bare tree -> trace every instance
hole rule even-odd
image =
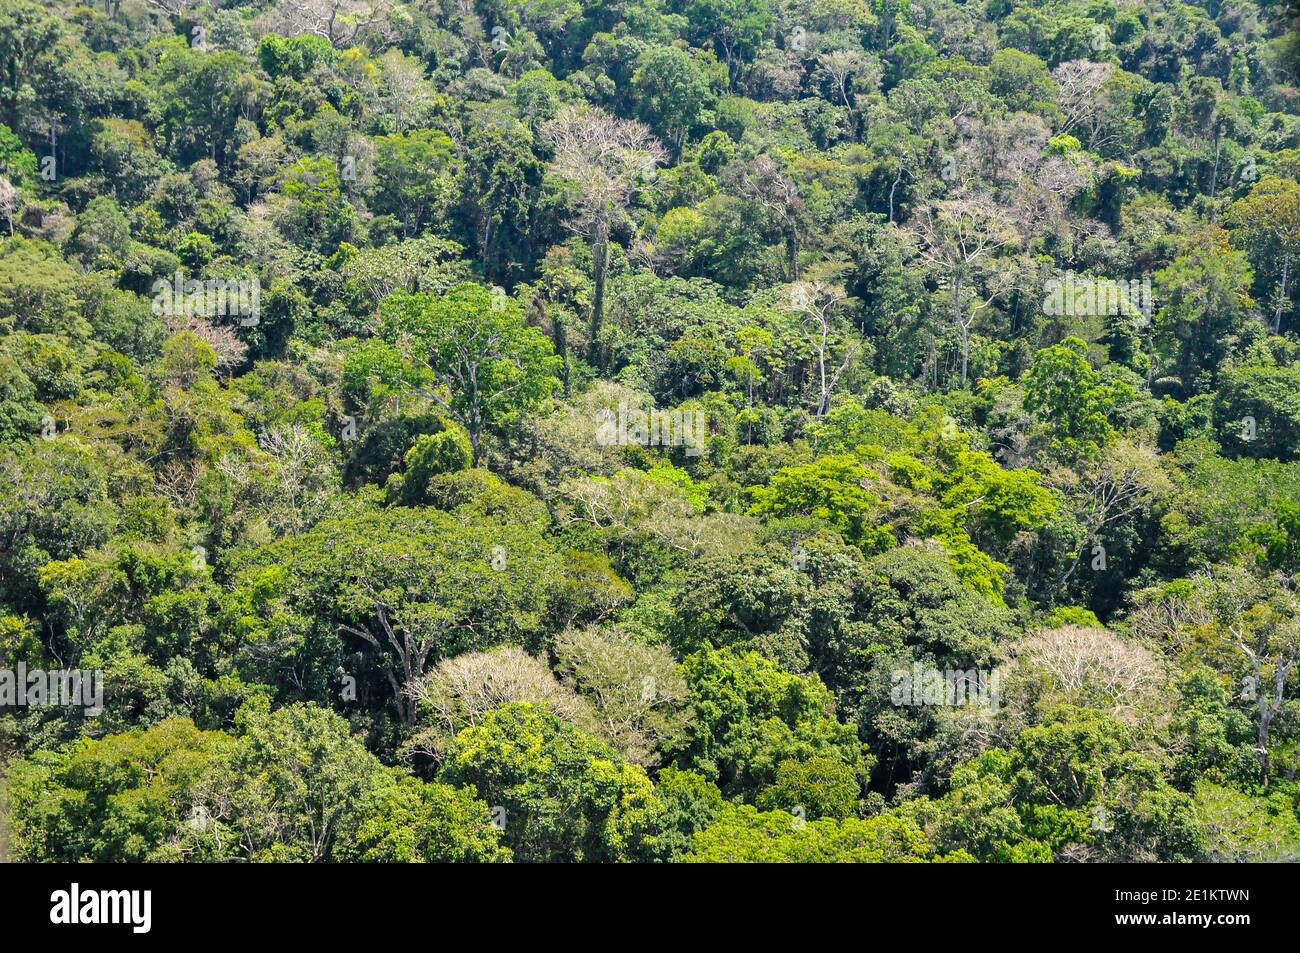
[[[1148,716],[1163,704],[1166,673],[1159,657],[1141,645],[1124,639],[1104,629],[1068,626],[1033,634],[1020,646],[1019,663],[1028,667],[1033,675],[1045,677],[1052,692],[1071,704],[1100,707],[1130,725]]]
[[[7,177],[0,176],[0,214],[4,215],[8,224],[10,235],[14,236],[14,218],[21,210],[24,204],[20,191],[11,182]]]
[[[321,444],[307,428],[300,424],[279,425],[259,434],[258,445],[263,452],[275,460],[275,478],[270,485],[266,518],[271,527],[284,532],[301,532],[308,524],[309,511],[326,501],[338,484],[338,474]]]
[[[416,707],[421,728],[406,746],[408,752],[440,759],[454,736],[463,728],[480,723],[486,714],[501,705],[518,702],[542,703],[558,716],[588,730],[596,730],[596,719],[588,703],[556,679],[545,662],[516,647],[507,646],[481,652],[466,653],[441,662],[436,668],[407,688],[407,694]]]
[[[1194,598],[1190,592],[1168,592],[1161,586],[1139,591],[1133,598],[1133,606],[1127,617],[1128,630],[1138,637],[1157,645],[1167,646],[1181,652],[1193,644],[1194,633],[1214,623],[1214,615],[1202,599]]]
[[[145,0],[147,6],[161,14],[168,17],[177,17],[189,10],[199,6],[209,6],[199,0]],[[116,19],[117,7],[120,7],[120,2],[117,2],[110,19]],[[108,5],[110,0],[105,0],[105,14],[109,14]],[[210,5],[214,7],[218,5],[214,3]]]
[[[1245,659],[1249,673],[1245,682],[1246,700],[1256,703],[1258,714],[1256,755],[1260,768],[1261,784],[1268,786],[1270,778],[1271,725],[1285,704],[1285,687],[1300,654],[1300,602],[1289,588],[1269,592],[1265,583],[1242,567],[1221,567],[1193,577],[1193,581],[1204,588],[1206,599],[1219,624],[1222,642],[1231,646]],[[1272,682],[1272,694],[1265,688],[1268,681]]]
[[[977,317],[1003,292],[1013,276],[995,264],[997,253],[1017,242],[1018,236],[1002,212],[984,196],[936,201],[921,209],[913,220],[912,230],[917,239],[921,260],[939,272],[946,283],[951,303],[950,317],[960,334],[962,351],[961,382],[964,387],[968,381],[970,329]]]
[[[851,115],[853,114],[855,97],[850,94],[850,81],[855,80],[854,85],[861,85],[875,88],[880,81],[881,71],[879,62],[868,57],[856,49],[838,49],[821,55],[817,63],[832,79],[843,103]]]
[[[734,171],[736,192],[743,198],[756,203],[774,217],[786,244],[788,277],[792,282],[799,279],[798,255],[800,250],[799,235],[806,209],[796,184],[781,172],[775,161],[769,155],[763,154],[751,162],[733,164],[730,168]]]
[[[652,183],[656,166],[667,160],[667,152],[645,125],[634,121],[621,120],[593,107],[568,106],[542,128],[543,136],[555,152],[549,171],[567,187],[572,214],[571,227],[590,241],[593,258],[593,295],[589,327],[589,358],[595,363],[599,355],[599,335],[603,321],[606,275],[611,229],[623,219],[634,197]]]
[[[1053,71],[1052,75],[1058,86],[1058,104],[1064,116],[1057,134],[1063,134],[1082,126],[1088,125],[1094,120],[1102,106],[1104,88],[1114,74],[1115,68],[1111,63],[1099,63],[1081,59],[1061,63]]]
[[[837,286],[821,281],[795,283],[790,290],[791,309],[804,316],[804,325],[816,358],[818,381],[818,397],[815,416],[822,417],[829,412],[832,396],[844,372],[850,367],[860,350],[860,343],[850,340],[843,348],[842,357],[836,367],[833,354],[839,337],[834,318],[846,299],[843,290]]]
[[[380,58],[383,80],[381,87],[380,104],[384,112],[394,118],[395,132],[402,134],[410,123],[419,125],[425,112],[434,99],[432,87],[426,82],[423,64],[417,58],[405,56],[399,49],[390,49]]]
[[[384,0],[280,0],[275,12],[280,25],[287,35],[311,34],[323,37],[336,46],[345,47],[353,45],[362,31],[368,28],[380,26],[386,19],[389,12],[389,3]]]
[[[701,515],[679,489],[656,481],[643,472],[628,468],[616,473],[608,479],[577,475],[559,484],[555,516],[558,525],[585,524],[601,529],[614,529],[613,537],[630,542],[640,536],[654,540],[658,544],[698,559],[709,553],[730,552],[738,533],[753,532],[753,518],[732,513]]]
[[[655,765],[666,742],[680,733],[687,718],[683,707],[689,692],[671,651],[664,645],[647,645],[615,629],[569,629],[556,640],[557,669],[566,682],[594,702],[602,733],[628,760],[647,766]]]
[[[1118,440],[1103,450],[1101,457],[1078,474],[1062,470],[1053,476],[1064,476],[1064,489],[1072,500],[1075,516],[1085,530],[1085,548],[1099,541],[1105,528],[1149,505],[1172,491],[1172,484],[1161,465],[1158,453],[1152,448],[1127,440]],[[1070,579],[1079,563],[1076,558],[1062,580],[1062,586]]]

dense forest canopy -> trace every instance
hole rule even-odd
[[[105,0],[101,6],[0,0],[0,853],[30,861],[1225,861],[1300,860],[1300,41],[1288,6],[1273,0]]]

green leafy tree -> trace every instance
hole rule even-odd
[[[651,782],[640,767],[623,763],[614,751],[598,739],[559,719],[542,705],[515,702],[488,712],[480,724],[466,728],[458,735],[438,775],[440,782],[471,787],[482,801],[493,806],[504,823],[504,841],[518,862],[586,861],[610,861],[633,857],[640,823],[655,806]]]
[[[272,680],[296,685],[306,697],[322,701],[338,694],[336,671],[346,671],[344,641],[365,653],[387,684],[395,711],[407,725],[415,722],[416,700],[407,693],[434,661],[471,649],[535,638],[541,631],[548,590],[559,570],[554,552],[532,529],[489,520],[466,523],[440,511],[395,509],[325,520],[308,532],[248,553],[238,561],[235,592],[230,608],[242,640]]]
[[[1051,452],[1069,462],[1094,456],[1115,434],[1107,415],[1115,407],[1116,395],[1087,360],[1087,345],[1079,338],[1068,338],[1061,343],[1039,351],[1024,379],[1025,407],[1040,423],[1047,433]]]
[[[890,546],[895,541],[887,528],[878,523],[882,510],[882,499],[870,488],[874,475],[867,467],[850,455],[824,456],[811,463],[786,468],[776,473],[768,484],[752,490],[754,502],[750,509],[751,515],[772,517],[809,516],[824,520],[840,532],[846,541],[857,545],[869,554]]]
[[[482,438],[489,429],[501,430],[518,421],[523,414],[539,409],[559,387],[560,362],[545,335],[527,325],[517,302],[472,283],[461,283],[444,294],[398,294],[386,299],[380,310],[380,334],[399,350],[414,372],[412,380],[467,431],[472,449],[472,461],[476,466],[482,453]]]
[[[675,152],[680,153],[685,136],[700,122],[712,99],[708,78],[698,62],[687,52],[671,46],[653,46],[638,57],[632,81],[642,119],[672,145]]]
[[[1225,449],[1237,454],[1291,461],[1300,456],[1300,368],[1245,366],[1224,372],[1214,396],[1213,410],[1217,433]]]
[[[1244,253],[1231,249],[1224,230],[1212,227],[1189,239],[1187,250],[1154,275],[1161,306],[1155,315],[1154,342],[1160,365],[1176,382],[1178,395],[1185,396],[1211,388],[1223,362],[1242,343],[1252,302],[1249,293],[1254,275]]]
[[[1284,315],[1294,311],[1294,287],[1296,269],[1300,262],[1300,183],[1268,174],[1254,184],[1247,195],[1231,205],[1225,218],[1233,235],[1246,249],[1252,260],[1258,280],[1266,277],[1274,283],[1260,299],[1269,302],[1273,309],[1272,329],[1274,334],[1281,333]]]
[[[915,824],[888,814],[862,820],[854,818],[838,821],[827,818],[807,821],[785,812],[759,812],[749,805],[730,806],[716,822],[695,837],[691,853],[684,858],[689,863],[884,863],[936,860],[934,848]],[[969,860],[969,855],[957,853],[943,859],[954,861]]]
[[[858,741],[852,728],[835,719],[830,693],[816,676],[799,676],[781,670],[779,666],[756,653],[725,649],[704,651],[691,656],[683,663],[694,717],[678,761],[717,782],[725,794],[750,800],[778,781],[778,771],[783,761],[805,761],[821,756],[843,763],[861,779],[870,766],[870,756]]]
[[[204,778],[217,759],[229,751],[233,740],[218,732],[200,732],[189,720],[177,717],[149,728],[95,740],[84,739],[63,752],[46,751],[11,765],[7,787],[14,850],[21,859],[33,861],[118,863],[181,859],[195,854],[187,832],[193,806],[199,803]]]

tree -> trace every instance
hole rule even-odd
[[[10,237],[14,236],[14,218],[21,210],[24,204],[20,190],[6,177],[0,175],[0,214],[4,215],[9,228]]]
[[[1093,457],[1113,436],[1114,430],[1106,416],[1115,405],[1116,395],[1087,360],[1087,345],[1081,339],[1072,337],[1061,343],[1038,351],[1024,381],[1025,394],[1024,405],[1050,434],[1050,447],[1053,454],[1070,461]]]
[[[1243,366],[1228,370],[1221,376],[1213,401],[1215,429],[1226,451],[1244,456],[1290,461],[1300,456],[1300,370],[1294,367]]]
[[[939,200],[922,208],[913,219],[912,228],[917,239],[921,260],[939,272],[945,282],[950,302],[950,319],[960,335],[962,359],[961,366],[961,385],[967,386],[970,351],[970,329],[977,318],[1005,289],[1008,275],[996,266],[995,258],[999,252],[1017,242],[1018,237],[1001,211],[985,198]]]
[[[1167,683],[1167,675],[1160,660],[1139,643],[1125,640],[1104,629],[1066,626],[1058,629],[1040,631],[1022,643],[1017,661],[1031,679],[1041,680],[1046,691],[1045,705],[1063,704],[1098,709],[1132,726],[1160,709]]]
[[[421,125],[434,98],[433,92],[425,81],[425,65],[417,59],[404,55],[400,49],[388,49],[380,59],[383,72],[381,102],[385,113],[391,117],[396,132],[400,137],[408,124]],[[412,136],[423,138],[422,133],[435,132],[431,130],[421,130]],[[441,134],[435,133],[434,142]]]
[[[0,565],[4,569],[0,584],[0,593],[7,604],[21,610],[35,607],[38,568],[50,559],[65,559],[103,544],[117,528],[121,509],[111,493],[109,470],[83,442],[70,437],[19,444],[0,450]]]
[[[1247,700],[1253,702],[1257,710],[1257,753],[1261,785],[1270,784],[1270,749],[1272,724],[1285,706],[1287,684],[1300,656],[1300,602],[1292,591],[1270,587],[1251,577],[1249,573],[1237,567],[1223,567],[1218,571],[1199,574],[1197,579],[1206,586],[1207,603],[1219,626],[1220,638],[1238,652],[1246,666]]]
[[[1178,393],[1184,397],[1212,387],[1223,362],[1240,343],[1247,328],[1252,301],[1249,295],[1253,275],[1244,253],[1232,249],[1222,228],[1210,226],[1186,239],[1186,250],[1154,276],[1162,305],[1155,314],[1154,345],[1162,367],[1175,379]]]
[[[791,287],[792,311],[801,316],[816,359],[818,390],[815,414],[819,419],[831,411],[831,398],[845,371],[851,367],[861,350],[860,343],[851,339],[843,343],[836,340],[845,336],[836,326],[836,313],[845,304],[845,296],[840,288],[822,282],[799,282]],[[840,349],[843,355],[836,368],[833,351]]]
[[[1205,860],[1212,863],[1294,863],[1300,856],[1300,824],[1279,799],[1255,797],[1229,788],[1202,782],[1194,791],[1196,816],[1205,844]]]
[[[19,0],[7,0],[0,12],[0,91],[0,107],[4,124],[11,130],[20,130],[26,125],[24,121],[32,112],[37,100],[35,91],[58,88],[57,78],[70,52],[70,48],[64,44],[64,22],[57,17],[48,15],[38,4]]]
[[[680,154],[684,138],[699,122],[712,99],[707,77],[695,59],[687,52],[671,46],[651,46],[638,57],[632,81],[642,119],[652,128],[660,130],[667,141],[671,143],[675,154]]]
[[[1052,71],[1052,77],[1058,88],[1056,99],[1062,113],[1062,119],[1056,132],[1059,136],[1087,123],[1101,107],[1101,92],[1114,75],[1115,69],[1113,64],[1076,59],[1061,63]]]
[[[689,0],[683,4],[690,23],[698,35],[713,42],[727,66],[731,84],[734,89],[743,62],[754,55],[764,35],[772,23],[772,17],[764,0]]]
[[[1284,313],[1294,307],[1292,285],[1295,270],[1300,259],[1300,184],[1268,174],[1254,184],[1247,195],[1230,205],[1225,219],[1233,235],[1248,251],[1255,266],[1257,279],[1269,276],[1275,283],[1270,296],[1273,308],[1272,332],[1281,334]]]
[[[1066,488],[1076,518],[1084,530],[1084,552],[1103,541],[1103,534],[1134,515],[1154,506],[1172,492],[1172,483],[1162,468],[1158,455],[1153,449],[1125,440],[1118,440],[1108,444],[1095,455],[1087,457],[1088,462],[1077,475],[1071,472],[1066,476]],[[1079,564],[1076,557],[1061,584],[1069,579]],[[1085,388],[1087,383],[1076,378],[1076,387]]]
[[[182,859],[197,855],[188,842],[187,825],[201,796],[202,780],[215,760],[228,750],[233,740],[221,733],[199,731],[189,719],[172,718],[146,729],[94,740],[84,739],[65,752],[43,752],[32,758],[15,762],[10,770],[8,792],[14,847],[17,857],[30,862],[139,862]]]
[[[787,276],[790,281],[797,281],[800,275],[799,260],[801,230],[805,224],[807,208],[795,181],[783,173],[775,161],[765,153],[746,163],[734,163],[728,167],[735,179],[734,188],[740,197],[757,205],[773,219],[785,243]]]
[[[767,485],[754,488],[750,515],[776,517],[803,515],[823,520],[838,530],[845,540],[860,547],[869,554],[892,545],[893,537],[879,522],[883,500],[872,488],[873,474],[860,462],[849,455],[822,456],[812,463],[782,469],[775,474]]]
[[[388,14],[388,4],[382,0],[376,3],[369,3],[364,0],[280,0],[275,12],[286,33],[293,36],[306,33],[321,37],[340,48],[351,47],[363,31],[380,27]]]
[[[803,677],[784,672],[773,662],[753,652],[742,652],[731,648],[698,652],[683,662],[693,717],[685,743],[678,753],[679,761],[718,783],[725,794],[751,802],[764,789],[777,782],[779,766],[785,762],[825,757],[847,765],[861,780],[872,760],[850,726],[841,724],[832,714],[831,695],[816,675]]]
[[[618,630],[569,629],[556,639],[557,668],[564,681],[594,703],[601,734],[630,762],[648,767],[656,766],[664,749],[672,747],[685,730],[687,687],[672,653],[664,645],[646,645]]]
[[[465,728],[480,724],[490,712],[504,705],[519,703],[543,704],[560,718],[593,733],[597,731],[595,712],[583,698],[559,682],[543,661],[516,647],[504,646],[486,651],[465,653],[442,661],[437,667],[407,689],[417,706],[419,719],[425,726],[407,745],[408,749],[442,760],[458,733]]]
[[[336,693],[333,686],[338,671],[347,672],[341,636],[356,639],[389,686],[391,702],[401,721],[409,726],[416,721],[417,697],[414,693],[432,661],[505,642],[523,642],[537,635],[552,579],[559,574],[552,550],[531,530],[484,519],[467,524],[441,511],[395,509],[325,520],[306,533],[252,551],[239,561],[233,605],[253,667],[268,666],[276,683],[293,685],[307,697],[322,700]]]
[[[440,210],[448,207],[455,192],[454,181],[456,170],[453,164],[453,144],[445,133],[427,129],[409,133],[378,137],[375,142],[374,167],[375,180],[374,211],[383,214],[392,214],[399,218],[407,236],[418,235],[427,225],[440,221]]]
[[[1199,855],[1201,847],[1190,797],[1171,788],[1155,762],[1135,750],[1133,732],[1116,719],[1087,709],[1061,708],[1049,715],[1042,724],[1026,728],[1018,737],[1006,765],[1014,796],[1026,815],[1038,814],[1037,825],[1058,856],[1088,859],[1190,861]]]
[[[859,51],[851,48],[833,50],[818,57],[818,64],[831,78],[842,102],[852,115],[854,111],[856,96],[850,92],[850,87],[860,85],[868,89],[873,89],[879,86],[881,72],[879,62],[868,57]]]
[[[825,818],[809,821],[783,811],[760,812],[750,805],[729,805],[715,822],[696,836],[684,861],[698,863],[871,863],[912,862],[935,859],[935,850],[918,826],[889,814],[866,819],[849,818],[841,821]],[[950,860],[969,860],[969,855],[955,853]]]
[[[490,279],[505,281],[520,277],[533,256],[532,241],[545,167],[533,153],[533,135],[523,126],[504,129],[495,124],[473,127],[467,134],[464,195],[485,275]]]
[[[601,345],[599,338],[603,321],[606,276],[611,228],[622,221],[632,200],[652,183],[655,167],[667,158],[662,146],[641,123],[617,119],[597,109],[566,106],[542,130],[543,138],[554,150],[549,172],[562,183],[571,208],[572,227],[590,240],[593,263],[593,293],[589,326],[589,359],[596,364]]]
[[[282,223],[287,233],[298,241],[311,245],[324,254],[333,252],[341,243],[352,239],[357,223],[357,213],[343,196],[340,172],[333,160],[323,157],[304,157],[290,169],[281,187],[283,199]]]
[[[253,706],[242,709],[236,723],[241,737],[214,761],[200,788],[193,826],[200,841],[211,842],[218,858],[237,856],[257,862],[323,862],[340,859],[351,849],[366,804],[393,781],[392,774],[349,733],[347,722],[335,713],[311,704],[296,704],[271,712]]]
[[[606,862],[622,859],[636,849],[638,825],[645,813],[654,809],[653,788],[643,769],[623,763],[611,748],[591,735],[560,719],[541,704],[513,703],[489,711],[480,724],[465,728],[457,737],[438,776],[443,783],[470,786],[504,821],[504,841],[518,862]]]
[[[355,841],[342,850],[347,859],[365,862],[484,863],[508,862],[511,858],[511,852],[500,844],[501,833],[495,824],[489,807],[466,789],[435,783],[426,783],[410,777],[403,777],[394,784],[383,786],[375,797],[376,805],[367,807],[365,818],[357,826]]]
[[[380,335],[401,352],[405,360],[416,370],[413,379],[419,391],[439,405],[468,432],[475,466],[481,457],[483,435],[490,429],[502,429],[515,422],[526,412],[537,410],[559,387],[560,359],[554,355],[550,340],[526,324],[521,307],[515,301],[468,282],[456,285],[444,295],[397,293],[384,301],[380,309]]]
[[[833,758],[818,757],[805,761],[784,761],[778,766],[775,784],[761,792],[757,799],[757,807],[761,810],[784,810],[805,818],[830,817],[840,819],[853,816],[857,810],[861,785],[853,767]]]

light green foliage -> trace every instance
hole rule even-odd
[[[384,303],[380,334],[411,362],[433,398],[467,430],[477,463],[484,433],[487,429],[507,427],[526,411],[537,409],[558,387],[559,362],[544,336],[525,325],[519,304],[502,295],[495,295],[477,284],[465,283],[450,290],[445,296],[419,295],[395,295]]]
[[[859,545],[866,553],[876,552],[893,544],[893,537],[877,523],[883,510],[881,498],[871,489],[873,474],[860,462],[848,455],[823,456],[813,463],[783,469],[774,475],[770,483],[753,491],[754,502],[750,510],[751,515],[778,517],[811,516],[829,523],[849,542]]]
[[[913,824],[888,815],[863,820],[851,819],[840,821],[825,819],[806,821],[785,812],[759,812],[749,805],[731,807],[712,825],[696,836],[687,862],[722,863],[874,863],[919,862],[935,859],[934,849],[919,828]],[[970,859],[964,855],[958,854],[943,859],[955,860]]]
[[[504,841],[517,860],[542,862],[550,860],[608,861],[635,857],[639,828],[654,805],[651,785],[642,768],[625,763],[604,743],[559,718],[540,705],[515,702],[489,712],[480,724],[465,729],[458,735],[438,776],[442,782],[472,787],[480,799],[504,811]]]
[[[792,675],[756,653],[725,649],[703,651],[688,658],[684,664],[693,718],[686,742],[678,755],[680,761],[716,781],[726,794],[752,799],[778,780],[779,765],[790,760],[801,761],[823,755],[844,764],[861,777],[870,767],[870,759],[851,728],[830,715],[832,696],[817,677]]]
[[[408,776],[393,784],[384,787],[375,796],[379,803],[357,827],[355,844],[346,850],[346,858],[367,862],[468,863],[506,862],[511,859],[510,850],[500,845],[500,832],[493,824],[489,807],[464,789],[436,783],[424,783]]]

